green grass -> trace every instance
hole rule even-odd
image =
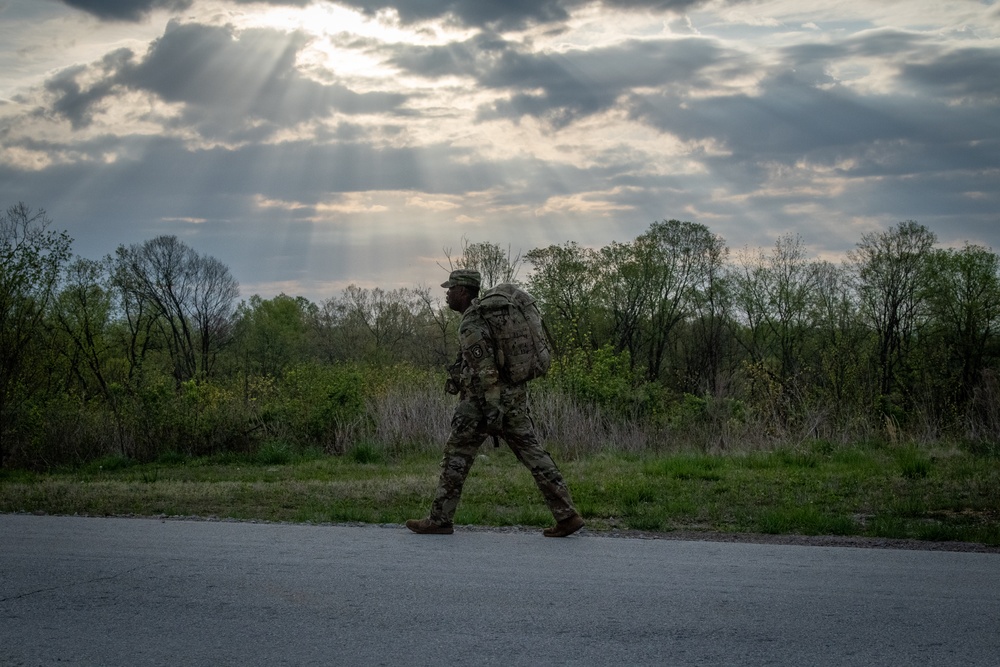
[[[621,529],[662,532],[688,530],[807,535],[841,535],[966,541],[1000,546],[1000,457],[983,450],[941,450],[869,444],[841,448],[825,442],[773,451],[713,455],[690,453],[656,456],[604,453],[560,464],[590,531]],[[74,469],[46,473],[0,470],[0,512],[44,512],[53,514],[206,516],[279,521],[397,523],[426,514],[438,477],[438,455],[391,456],[374,443],[359,443],[339,457],[302,453],[276,443],[254,454],[188,460],[173,454],[146,465],[114,456]],[[484,447],[468,479],[455,522],[465,525],[544,526],[552,521],[530,476],[508,450]]]

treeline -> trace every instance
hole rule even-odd
[[[591,250],[570,242],[514,256],[492,243],[465,243],[453,266],[479,268],[487,285],[518,280],[540,300],[558,355],[551,375],[536,385],[536,408],[545,437],[563,449],[756,446],[807,439],[910,438],[992,443],[1000,432],[996,326],[1000,315],[1000,259],[988,248],[940,249],[934,234],[914,221],[863,236],[843,264],[812,261],[800,236],[782,236],[772,248],[729,252],[723,239],[703,225],[673,220],[654,223],[633,241]],[[447,431],[449,400],[441,393],[442,368],[456,353],[457,316],[444,306],[436,287],[383,290],[352,286],[320,303],[286,295],[240,300],[238,284],[224,264],[167,235],[118,249],[101,260],[73,258],[71,238],[55,231],[45,214],[18,203],[0,217],[0,461],[5,466],[50,466],[113,454],[136,459],[314,447],[341,454],[361,441],[396,450],[440,444]]]

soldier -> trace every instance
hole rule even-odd
[[[551,457],[539,444],[528,409],[525,384],[511,385],[503,382],[498,371],[489,327],[475,306],[481,283],[479,271],[462,269],[452,272],[442,287],[447,289],[446,302],[451,309],[463,314],[459,331],[461,349],[456,363],[450,367],[446,390],[461,397],[451,421],[452,431],[445,448],[438,487],[428,518],[407,520],[406,525],[411,531],[421,534],[452,534],[454,517],[465,481],[479,448],[487,436],[502,436],[519,461],[529,469],[557,524],[542,531],[546,537],[563,537],[571,535],[584,526],[583,520],[573,504],[566,483]]]

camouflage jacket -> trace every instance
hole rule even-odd
[[[495,345],[489,328],[481,314],[473,304],[463,315],[459,328],[460,352],[455,364],[449,368],[450,386],[455,387],[463,401],[470,401],[480,409],[489,424],[494,423],[526,399],[524,385],[508,386],[501,378],[496,362]]]

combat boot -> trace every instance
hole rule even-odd
[[[571,517],[560,521],[554,526],[547,528],[543,531],[543,535],[547,537],[565,537],[571,535],[584,526],[584,522],[582,518],[578,513]]]
[[[440,524],[432,522],[428,517],[423,519],[411,519],[406,521],[406,527],[415,533],[420,534],[447,535],[453,534],[453,528],[452,524]]]

